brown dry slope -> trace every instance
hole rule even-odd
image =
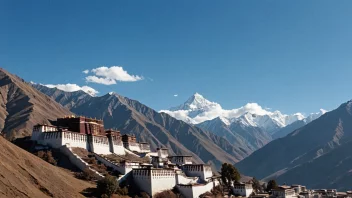
[[[70,174],[60,168],[53,166],[37,157],[25,151],[9,142],[0,136],[0,197],[66,197],[64,198],[73,197],[83,197],[80,192],[89,187],[93,187],[93,185],[75,178]]]
[[[0,68],[0,132],[4,133],[8,139],[30,135],[33,125],[40,123],[49,123],[47,119],[53,120],[59,117],[72,114],[69,110],[63,107],[50,98],[34,88],[19,77],[15,76]]]

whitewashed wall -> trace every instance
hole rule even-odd
[[[86,135],[72,132],[62,132],[63,142],[62,140],[62,145],[64,145],[68,144],[70,148],[71,147],[74,147],[83,148],[88,150],[88,144],[87,137]]]
[[[172,170],[163,169],[161,170],[152,170],[152,196],[156,194],[157,193],[167,190],[171,190],[176,184],[176,175],[174,171]],[[170,173],[165,173],[165,172],[169,172]]]
[[[234,195],[239,195],[243,197],[248,197],[252,194],[253,190],[252,188],[246,188],[243,186],[244,187],[240,186],[242,187],[238,187],[232,188],[232,190]]]
[[[42,133],[42,139],[38,141],[38,143],[43,144],[49,146],[53,148],[59,148],[63,145],[62,138],[62,132],[44,132],[46,133]]]
[[[214,182],[210,182],[206,184],[190,185],[177,185],[177,187],[181,194],[186,198],[198,198],[200,195],[206,193],[204,192],[209,192],[214,188],[215,184]]]
[[[184,175],[180,174],[176,174],[176,184],[185,184],[198,183],[196,182],[200,179],[197,177],[188,177]]]
[[[147,171],[151,171],[150,170],[136,169],[138,170],[133,170],[132,173],[134,182],[138,187],[140,190],[145,192],[149,194],[150,195],[152,195],[152,189],[151,174]]]
[[[93,146],[92,152],[99,154],[111,154],[110,149],[109,142],[107,137],[102,137],[92,136]]]
[[[113,142],[113,153],[120,155],[124,155],[126,154],[125,149],[122,143],[123,142],[119,143]]]

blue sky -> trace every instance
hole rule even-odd
[[[137,100],[157,110],[168,108],[180,104],[196,91],[210,100],[218,102],[225,108],[235,108],[250,102],[256,102],[263,106],[279,110],[285,113],[304,112],[317,112],[319,108],[332,109],[352,98],[351,86],[352,62],[352,1],[308,0],[271,0],[191,1],[187,0],[169,1],[160,0],[146,1],[50,1],[15,1],[0,1],[0,66],[28,81],[46,84],[64,84],[68,83],[91,87],[103,94],[112,91]],[[109,85],[87,82],[85,78],[96,73],[84,74],[83,70],[102,67],[121,66],[128,74],[144,78],[133,82],[122,82],[116,79],[116,84]]]

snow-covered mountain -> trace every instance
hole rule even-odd
[[[320,109],[320,111],[316,113],[312,113],[302,120],[298,120],[284,127],[279,130],[272,136],[274,140],[275,139],[280,138],[285,136],[294,131],[297,129],[298,129],[313,121],[321,116],[327,112],[326,110],[322,109]]]
[[[215,118],[219,117],[225,125],[230,125],[234,122],[238,122],[244,125],[260,128],[271,134],[275,133],[282,128],[295,122],[300,120],[304,120],[311,121],[319,117],[323,113],[310,114],[307,118],[301,113],[297,113],[290,115],[283,114],[279,111],[274,111],[272,112],[268,110],[263,108],[256,103],[249,103],[239,108],[235,109],[227,110],[222,108],[220,104],[205,99],[202,95],[195,93],[184,103],[176,107],[171,108],[168,110],[161,110],[161,112],[164,112],[172,116],[177,119],[182,120],[188,123],[193,124],[199,124],[206,121],[212,120]],[[326,112],[324,109],[320,112]]]

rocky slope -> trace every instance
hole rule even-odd
[[[328,181],[333,187],[334,181],[339,182],[339,188],[347,188],[350,184],[345,176],[349,174],[350,169],[348,165],[350,156],[346,153],[344,148],[349,148],[352,135],[352,100],[343,104],[338,108],[321,116],[321,117],[302,127],[296,130],[284,137],[271,142],[248,157],[236,165],[243,174],[254,176],[261,179],[271,177],[277,178],[282,182],[290,183],[298,182],[311,187],[323,187],[324,181]],[[317,173],[322,175],[316,178]],[[339,166],[345,167],[341,169]]]
[[[0,137],[0,193],[0,197],[17,197],[21,198],[24,197],[59,197],[63,198],[74,197],[83,197],[80,192],[87,188],[94,187],[93,185],[75,178],[69,173],[57,167],[53,166],[37,157],[23,150],[4,139],[5,138]]]
[[[68,109],[63,107],[50,98],[34,88],[22,79],[0,68],[0,131],[9,139],[30,135],[33,125],[40,123],[47,123],[48,125],[50,119],[55,119],[62,116],[72,114]]]
[[[266,144],[271,141],[271,136],[263,130],[261,128],[245,125],[237,121],[233,122],[228,126],[222,119],[218,117],[212,120],[203,122],[196,125],[200,128],[213,132],[217,136],[223,137],[233,144],[239,150],[238,154],[242,156],[243,158],[247,156],[251,153],[260,148]]]
[[[67,107],[76,114],[103,119],[106,128],[114,128],[119,130],[123,133],[132,133],[136,135],[138,140],[149,142],[154,149],[160,146],[165,146],[169,148],[171,153],[182,154],[189,154],[193,155],[196,161],[210,163],[219,168],[222,162],[229,162],[233,163],[242,159],[243,157],[241,148],[235,147],[227,140],[214,134],[176,119],[164,113],[159,113],[135,100],[112,93],[99,97],[92,97],[82,92],[70,93],[59,90],[53,90],[50,88],[44,88],[39,85],[34,86],[60,103]],[[74,94],[78,94],[80,99],[68,99]]]
[[[321,188],[336,189],[340,191],[346,191],[352,189],[352,169],[351,171],[352,163],[352,155],[351,151],[352,147],[352,141],[350,140],[347,142],[339,146],[335,149],[328,153],[312,160],[308,162],[301,164],[291,169],[286,170],[279,174],[275,174],[266,178],[267,180],[273,178],[282,183],[286,182],[291,183],[301,183],[309,185],[310,188],[317,189]]]

